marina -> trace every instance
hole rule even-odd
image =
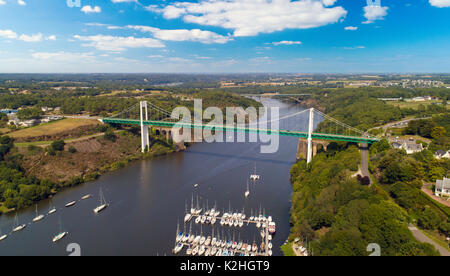
[[[273,252],[272,250],[273,246],[272,242],[273,236],[276,231],[276,225],[271,216],[265,217],[265,212],[261,213],[261,206],[258,215],[253,216],[253,210],[251,216],[246,216],[243,208],[242,212],[232,212],[230,206],[228,212],[218,211],[216,205],[210,209],[206,208],[204,212],[199,207],[199,203],[197,199],[197,207],[194,208],[193,196],[192,196],[190,213],[186,213],[184,220],[185,225],[190,222],[189,231],[179,231],[179,224],[177,227],[175,242],[175,246],[172,251],[175,255],[182,252],[183,248],[186,248],[186,255],[223,256],[272,256]],[[245,227],[255,227],[253,230],[257,229],[260,235],[261,241],[259,247],[254,238],[252,243],[235,239],[235,231],[233,231],[233,239],[223,234],[221,239],[220,234],[220,228],[226,228],[241,231]],[[197,225],[200,225],[200,235],[193,234],[192,229],[192,222]],[[207,236],[203,234],[203,226],[208,226],[212,227],[212,234]],[[217,234],[214,235],[215,230]]]

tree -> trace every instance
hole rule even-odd
[[[63,151],[65,146],[65,142],[62,140],[57,140],[53,142],[52,142],[50,146],[54,151]]]
[[[445,128],[440,126],[438,126],[434,127],[431,131],[431,137],[435,139],[445,136],[446,132]]]
[[[419,216],[417,221],[419,226],[425,229],[432,230],[437,229],[441,222],[441,218],[439,214],[434,210],[430,208],[426,208]]]

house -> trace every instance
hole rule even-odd
[[[436,180],[435,191],[435,195],[438,196],[450,196],[450,179],[444,177],[444,179],[442,180]]]
[[[422,152],[424,149],[422,144],[410,143],[406,143],[402,146],[404,150],[405,149],[407,154],[413,154],[418,152]]]
[[[439,150],[435,152],[434,156],[436,159],[449,158],[450,158],[450,150],[447,151]]]
[[[395,141],[391,144],[394,149],[401,149],[405,150],[407,154],[413,154],[418,152],[422,152],[424,149],[422,144],[417,144],[413,139],[407,140],[403,140],[395,139]]]

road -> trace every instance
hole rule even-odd
[[[363,143],[359,145],[359,146],[361,154],[361,168],[360,168],[362,176],[364,177],[366,176],[370,178],[370,174],[369,171],[368,167],[369,155],[369,148],[367,144],[363,144]],[[372,180],[370,179],[370,185],[372,184]]]
[[[426,243],[424,242],[431,244],[440,252],[441,256],[450,256],[450,252],[446,249],[435,242],[429,238],[424,234],[416,227],[414,225],[410,224],[408,228],[412,232],[415,239],[419,241],[419,242]]]

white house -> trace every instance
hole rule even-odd
[[[450,158],[450,150],[449,150],[446,152],[442,150],[439,150],[435,152],[434,156],[436,159],[449,158]]]
[[[450,196],[450,179],[444,177],[444,179],[442,180],[436,180],[435,191],[435,195],[438,196]]]

